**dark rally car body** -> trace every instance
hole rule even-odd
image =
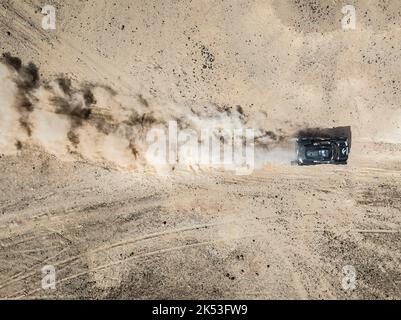
[[[297,161],[298,165],[330,164],[346,164],[348,159],[349,150],[348,141],[346,138],[297,138]]]

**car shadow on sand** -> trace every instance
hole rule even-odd
[[[308,128],[299,130],[295,135],[296,138],[302,138],[306,137],[311,138],[338,138],[343,137],[347,138],[348,142],[349,149],[351,149],[352,140],[352,136],[351,127],[349,126],[340,126],[342,127],[324,128]]]

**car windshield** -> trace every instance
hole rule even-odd
[[[338,151],[339,151],[337,147],[333,144],[333,149],[332,147],[333,153],[333,157],[336,158],[340,155],[338,155]]]

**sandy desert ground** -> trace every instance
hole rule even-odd
[[[36,0],[0,0],[0,80],[0,299],[61,298],[120,299],[401,299],[401,91],[401,4],[397,1],[278,0],[116,1],[48,0],[57,12],[56,30],[45,30],[41,27],[43,2]],[[216,168],[175,167],[161,174],[146,162],[144,136],[152,126],[164,127],[168,121],[175,120],[182,126],[198,130],[217,119],[230,126],[238,125],[258,129],[269,147],[255,150],[259,165],[250,175],[242,175]],[[352,141],[350,159],[346,166],[327,165],[307,167],[289,165],[280,150],[282,145],[301,130],[334,127],[350,128]],[[346,4],[355,5],[357,18],[355,30],[343,30],[341,8]],[[41,267],[52,264],[56,271],[56,290],[43,290]],[[344,266],[352,266],[356,272],[355,289],[344,290]]]

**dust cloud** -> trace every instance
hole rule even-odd
[[[39,78],[38,69],[34,63],[23,64],[21,60],[8,54],[3,54],[0,65],[0,75],[3,85],[0,92],[1,111],[0,122],[0,146],[3,153],[14,154],[26,146],[34,146],[42,148],[47,152],[65,160],[83,160],[100,163],[118,168],[131,170],[153,167],[147,156],[150,141],[146,137],[152,129],[160,129],[168,136],[169,124],[175,122],[180,133],[185,131],[184,138],[177,142],[181,150],[168,164],[169,169],[181,166],[195,168],[200,166],[200,159],[211,157],[210,161],[202,162],[202,168],[218,168],[223,155],[225,149],[236,158],[243,158],[243,149],[240,144],[246,144],[245,135],[246,129],[253,129],[252,141],[247,142],[255,147],[252,159],[252,166],[260,167],[269,163],[278,165],[289,164],[294,156],[294,148],[289,135],[277,134],[263,128],[251,127],[247,116],[239,106],[234,110],[214,105],[199,109],[179,107],[172,105],[160,106],[151,104],[139,93],[136,99],[119,95],[113,88],[100,84],[87,83],[77,84],[65,75],[59,75],[50,80]],[[210,137],[202,137],[201,132],[209,132],[212,141],[218,141],[221,150],[214,154],[208,145]],[[231,146],[236,137],[237,147]],[[194,153],[199,152],[198,157],[193,157]]]

